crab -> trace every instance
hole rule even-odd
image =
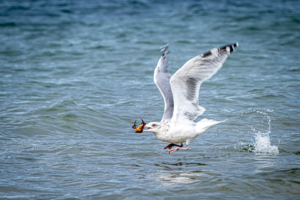
[[[136,123],[137,120],[135,120],[134,125],[131,127],[134,129],[136,129],[135,133],[142,133],[144,128],[146,124],[141,118],[142,122],[137,128]]]

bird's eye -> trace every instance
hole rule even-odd
[[[156,127],[156,124],[153,124],[152,127]]]

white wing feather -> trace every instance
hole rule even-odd
[[[169,74],[168,61],[168,44],[162,47],[161,48],[161,53],[162,55],[160,59],[154,72],[154,81],[161,93],[164,99],[165,107],[163,116],[161,120],[162,121],[167,120],[171,120],[173,113],[174,104],[173,103],[173,97],[170,84],[171,74]]]
[[[238,42],[233,44],[224,46],[225,47],[215,48],[205,53],[195,57],[190,60],[183,65],[173,76],[170,81],[171,88],[173,93],[174,107],[173,116],[171,120],[172,122],[185,121],[183,120],[193,121],[206,110],[199,105],[198,99],[200,87],[202,83],[210,78],[220,69],[227,58],[234,49],[234,48],[238,46]]]

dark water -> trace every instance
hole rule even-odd
[[[205,199],[300,199],[300,189],[300,106],[300,59],[299,55],[300,39],[300,1],[196,1],[182,2],[141,0],[133,1],[0,1],[0,197],[4,199]],[[163,148],[167,144],[157,140],[153,134],[135,134],[131,126],[136,118],[142,118],[147,122],[160,120],[163,110],[163,100],[153,81],[153,72],[160,55],[159,46],[170,43],[170,66],[172,74],[189,59],[210,49],[238,41],[240,46],[229,58],[221,70],[211,79],[202,85],[200,92],[200,105],[206,108],[206,112],[197,120],[204,118],[227,121],[215,126],[190,143],[190,150],[167,154]]]

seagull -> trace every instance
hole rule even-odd
[[[213,125],[223,122],[224,121],[217,121],[205,118],[198,122],[193,122],[196,118],[204,113],[205,109],[199,105],[199,99],[198,101],[200,87],[203,82],[211,78],[220,69],[227,58],[234,50],[238,45],[238,43],[234,43],[217,48],[214,48],[189,60],[172,76],[169,72],[168,57],[168,44],[161,47],[161,56],[155,69],[154,74],[154,81],[163,96],[165,106],[163,115],[160,122],[153,122],[146,124],[143,132],[152,132],[160,141],[171,143],[163,149],[169,149],[167,152],[171,153],[180,150],[188,150],[190,141],[196,138]],[[183,148],[183,143],[186,142],[186,147]]]

